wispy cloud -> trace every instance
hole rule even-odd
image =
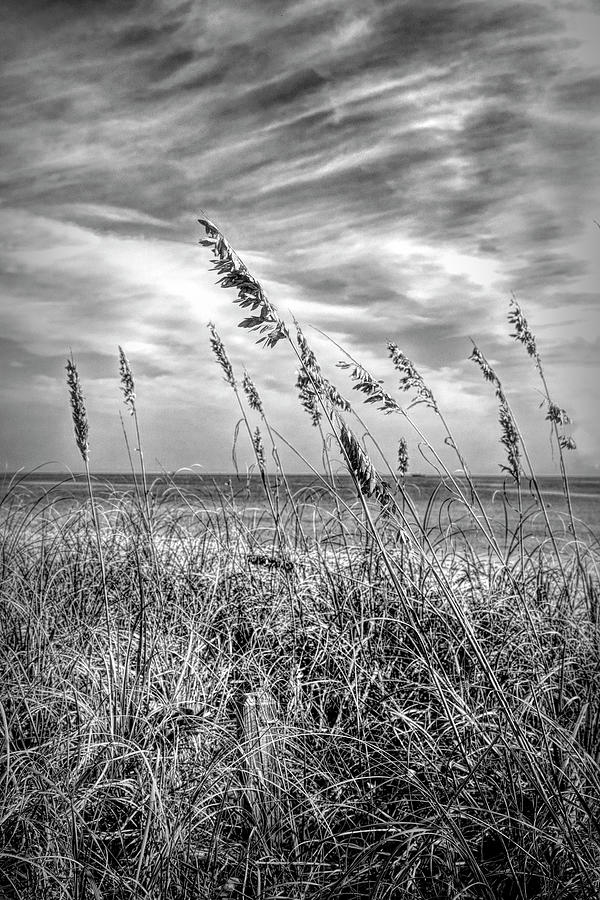
[[[391,337],[430,370],[444,392],[453,385],[457,417],[470,408],[491,435],[494,414],[467,362],[470,335],[483,343],[523,390],[524,361],[506,336],[505,303],[512,289],[521,297],[577,416],[584,419],[593,408],[591,383],[578,373],[593,367],[600,331],[597,310],[598,179],[600,69],[593,49],[600,19],[591,0],[564,3],[386,0],[370,3],[301,0],[285,5],[267,2],[189,4],[183,0],[153,0],[141,9],[137,3],[15,3],[5,14],[8,52],[2,75],[4,155],[1,262],[3,370],[17,395],[41,390],[34,378],[62,379],[61,360],[70,345],[89,367],[89,376],[100,388],[115,344],[124,343],[160,407],[183,417],[164,461],[171,466],[190,461],[184,410],[190,396],[212,421],[222,388],[209,360],[203,325],[214,318],[240,362],[247,354],[258,381],[289,380],[293,360],[257,352],[234,327],[237,318],[227,295],[214,286],[193,222],[202,209],[219,223],[281,307],[316,325],[369,361],[381,359],[386,338]],[[600,427],[591,421],[577,466],[590,468],[599,456]],[[219,468],[229,423],[211,422],[218,439],[206,448],[206,468]],[[270,402],[294,430],[288,402],[273,389]],[[11,438],[11,466],[28,456],[23,443]],[[472,464],[489,467],[491,439]],[[41,424],[29,446],[45,447]],[[119,464],[109,446],[103,466]],[[9,420],[19,426],[18,404]],[[536,405],[533,386],[523,392]]]

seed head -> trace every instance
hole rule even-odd
[[[539,360],[535,338],[528,325],[528,323],[516,299],[513,294],[510,301],[510,306],[508,316],[508,320],[515,330],[511,335],[516,340],[522,343],[529,355],[539,364]]]
[[[482,353],[476,345],[474,345],[473,350],[469,358],[469,359],[477,364],[481,371],[485,380],[496,385],[500,383],[494,371]]]
[[[313,424],[317,424],[313,410],[317,410],[318,396],[327,402],[331,408],[346,412],[351,412],[350,403],[340,395],[338,389],[323,375],[315,355],[298,325],[296,323],[297,338],[303,370],[302,374],[298,375],[297,383],[300,393],[300,398],[303,405],[313,417]]]
[[[363,494],[368,497],[374,494],[377,487],[378,477],[372,462],[367,454],[363,449],[354,435],[345,423],[340,422],[340,440],[345,453],[347,466],[355,477]]]
[[[209,323],[208,327],[211,333],[210,343],[214,354],[224,374],[225,380],[231,387],[236,388],[236,382],[232,366],[227,354],[223,343],[215,328],[214,323]]]
[[[416,405],[422,403],[437,412],[438,408],[432,392],[426,385],[421,375],[416,369],[411,361],[401,352],[396,344],[392,342],[388,342],[388,349],[390,357],[396,369],[401,375],[399,387],[402,391],[416,390],[416,396],[412,401],[410,405]]]
[[[521,470],[519,440],[519,435],[511,412],[506,400],[502,400],[499,409],[499,420],[501,427],[501,435],[500,440],[506,450],[508,463],[508,466],[501,466],[502,469],[509,472],[516,482],[520,481]]]
[[[576,450],[576,444],[572,436],[564,432],[564,427],[572,422],[565,409],[560,407],[556,404],[549,400],[548,403],[548,410],[545,418],[554,424],[557,428],[557,435],[560,448],[566,450]],[[558,433],[558,427],[563,428],[562,433]]]
[[[567,415],[566,410],[551,402],[550,401],[548,411],[545,418],[550,421],[558,425],[564,425],[572,423],[570,417]]]
[[[576,450],[577,446],[575,441],[571,435],[560,435],[559,440],[560,448],[568,450]]]
[[[475,344],[472,353],[469,358],[477,364],[482,372],[485,380],[493,384],[495,388],[495,394],[499,401],[499,420],[501,428],[501,434],[500,441],[505,448],[508,462],[508,466],[501,466],[502,470],[509,472],[516,482],[519,482],[521,473],[519,438],[519,433],[500,380],[494,370],[478,347]]]
[[[401,408],[397,402],[381,386],[382,382],[374,378],[368,371],[358,364],[353,364],[343,361],[339,361],[336,366],[343,369],[350,369],[350,378],[354,382],[353,389],[366,395],[365,404],[378,404],[378,408],[386,415],[395,412],[402,412]]]
[[[215,224],[206,219],[198,219],[206,233],[206,238],[200,241],[200,245],[211,248],[213,256],[213,269],[221,276],[217,282],[223,288],[234,288],[237,292],[237,298],[234,302],[243,308],[247,308],[259,314],[247,317],[239,323],[239,327],[246,328],[262,335],[257,342],[273,348],[278,341],[288,336],[287,328],[279,316],[276,309],[267,298],[262,286],[251,274]]]
[[[135,386],[132,370],[128,360],[121,346],[119,347],[121,389],[124,396],[124,404],[130,408],[130,414],[135,415],[135,399],[136,401]]]
[[[299,348],[301,360],[305,368],[309,369],[312,372],[320,373],[320,368],[315,355],[312,349],[308,343],[299,325],[296,322],[297,342]]]
[[[72,359],[68,359],[66,363],[67,381],[70,399],[76,444],[85,464],[89,458],[88,425],[87,413],[85,403],[78,372],[75,364]]]
[[[390,514],[393,506],[393,498],[388,486],[377,472],[370,458],[350,429],[340,418],[336,416],[339,428],[339,439],[345,455],[345,461],[349,471],[354,477],[363,496],[368,497],[374,497],[379,503],[383,516],[387,518]]]
[[[398,444],[398,459],[397,470],[400,476],[403,477],[408,473],[409,464],[409,460],[407,442],[405,438],[401,437]]]
[[[262,415],[263,415],[263,405],[260,396],[254,383],[247,372],[244,372],[243,382],[242,382],[244,391],[246,395],[250,408]]]
[[[266,466],[266,461],[264,447],[260,429],[256,426],[252,441],[258,465],[261,473],[264,473]]]
[[[318,426],[322,416],[318,403],[313,382],[304,369],[302,369],[297,372],[296,386],[299,392],[298,396],[303,407],[311,417],[313,427]]]

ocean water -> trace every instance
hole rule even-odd
[[[180,512],[201,520],[203,515],[234,509],[247,521],[264,522],[270,518],[261,477],[256,474],[248,476],[223,473],[209,474],[186,471],[173,474],[149,474],[148,483],[153,505],[157,511]],[[406,478],[404,488],[408,501],[403,504],[407,511],[411,503],[419,521],[425,522],[432,535],[463,535],[471,542],[476,541],[478,529],[460,496],[460,490],[469,500],[469,489],[464,479],[458,479],[459,491],[434,476],[414,475]],[[64,509],[87,498],[87,484],[84,477],[50,473],[41,471],[5,478],[0,484],[0,510],[5,509],[14,501],[41,509]],[[319,530],[335,518],[330,482],[311,474],[287,475],[287,482],[303,521]],[[517,490],[511,480],[496,476],[476,476],[474,480],[477,492],[486,513],[494,522],[498,533],[510,534],[517,521]],[[569,480],[573,512],[576,520],[578,536],[597,546],[600,538],[600,478],[575,476]],[[560,477],[544,476],[537,478],[554,534],[570,539],[567,506]],[[111,504],[117,499],[135,496],[136,484],[131,474],[104,473],[93,476],[95,496],[100,503]],[[523,481],[522,506],[527,512],[524,533],[534,540],[544,534],[544,519],[529,484]],[[335,488],[343,508],[358,511],[360,507],[350,475],[335,476]],[[269,482],[273,496],[279,494],[282,519],[292,521],[292,507],[286,500],[287,493],[280,478],[270,475]]]

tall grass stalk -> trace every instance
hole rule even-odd
[[[499,417],[502,430],[502,442],[507,450],[509,473],[517,485],[518,495],[519,529],[522,527],[523,513],[521,483],[521,451],[527,466],[528,481],[544,520],[546,533],[552,544],[555,559],[560,570],[565,589],[565,602],[569,604],[571,592],[569,579],[565,566],[548,514],[547,506],[523,435],[499,378],[478,347],[475,345],[470,358],[480,367],[486,381],[493,383],[499,403]],[[578,545],[575,541],[577,571],[581,570],[581,560]],[[522,570],[524,565],[524,549],[522,540],[518,541]],[[569,506],[570,516],[572,516],[572,510]],[[564,472],[562,477],[567,477]]]
[[[123,348],[119,345],[119,371],[124,405],[128,409],[134,424],[136,439],[135,451],[138,455],[143,492],[142,507],[144,511],[147,530],[151,541],[152,529],[152,515],[150,505],[150,494],[148,486],[147,476],[137,408],[135,383],[132,368]]]
[[[515,330],[512,336],[524,346],[529,356],[533,359],[543,387],[545,403],[547,408],[546,419],[550,423],[557,453],[563,490],[567,504],[570,528],[573,538],[575,552],[579,571],[581,562],[578,538],[573,509],[570,489],[565,462],[564,451],[576,449],[576,445],[571,435],[565,435],[559,431],[559,426],[569,425],[571,421],[565,410],[557,405],[551,397],[540,354],[538,350],[536,340],[523,313],[513,293],[510,302],[508,320]]]
[[[94,496],[89,461],[89,429],[87,411],[79,374],[74,361],[71,357],[66,363],[67,381],[73,421],[75,441],[84,465],[89,500],[94,530],[101,577],[101,586],[108,646],[107,690],[111,721],[111,729],[114,734],[115,722],[115,698],[114,694],[116,674],[114,658],[111,645],[112,637],[112,628],[107,583],[106,567],[98,511]]]

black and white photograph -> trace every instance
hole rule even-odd
[[[4,0],[0,25],[0,900],[600,900],[600,6],[590,0]]]

